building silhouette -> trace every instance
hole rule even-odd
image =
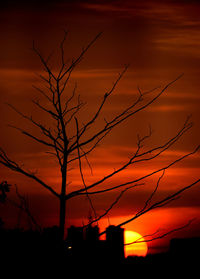
[[[124,259],[124,229],[121,229],[123,228],[112,225],[106,229],[106,236],[107,252],[109,256],[110,257],[114,260],[116,261],[120,261]]]
[[[175,238],[171,240],[170,245],[170,251],[169,249],[170,254],[170,258],[172,258],[174,262],[175,263],[180,264],[186,263],[191,265],[199,264],[200,250],[200,237],[193,237],[191,238]]]
[[[68,230],[66,241],[67,249],[68,256],[73,260],[77,260],[84,261],[82,260],[99,261],[103,261],[108,263],[112,261],[115,262],[121,262],[124,258],[124,229],[113,225],[106,228],[106,240],[99,240],[99,226],[88,226],[85,230],[81,227],[71,226]]]

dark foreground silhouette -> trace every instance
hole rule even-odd
[[[132,257],[124,258],[123,247],[121,242],[123,235],[123,230],[119,230],[115,231],[115,227],[113,226],[108,228],[107,237],[106,241],[99,241],[97,236],[98,232],[97,228],[88,231],[84,239],[82,232],[79,228],[71,227],[68,233],[68,237],[62,244],[59,239],[59,232],[57,227],[45,228],[42,232],[29,230],[27,231],[16,229],[8,230],[4,229],[0,229],[1,264],[1,273],[4,270],[14,269],[19,272],[27,269],[30,274],[33,271],[44,269],[50,273],[53,268],[66,273],[71,270],[76,271],[81,267],[83,272],[93,267],[100,271],[104,268],[116,271],[123,269],[126,272],[144,272],[148,273],[152,272],[158,268],[162,268],[163,272],[172,269],[182,270],[187,267],[192,272],[199,264],[200,238],[182,239],[172,239],[169,252],[161,254],[149,255],[145,257]]]

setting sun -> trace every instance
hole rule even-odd
[[[139,233],[131,231],[125,231],[125,236],[124,234],[125,240],[125,256],[146,256],[148,249],[147,245],[144,241],[144,239]],[[139,242],[135,243],[133,243],[137,241]]]

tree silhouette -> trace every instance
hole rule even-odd
[[[70,95],[66,89],[70,81],[72,73],[82,60],[88,50],[97,40],[101,35],[101,33],[94,37],[75,59],[66,61],[64,47],[67,36],[67,31],[59,45],[60,55],[59,69],[54,71],[50,66],[50,55],[46,60],[33,42],[33,50],[40,60],[46,75],[39,75],[46,86],[45,91],[41,88],[34,86],[46,101],[46,105],[43,105],[39,100],[33,100],[34,105],[51,118],[53,122],[52,126],[48,128],[48,123],[44,124],[34,119],[32,115],[26,115],[11,104],[8,105],[23,118],[29,122],[40,131],[40,136],[16,126],[11,126],[18,130],[27,137],[48,149],[48,154],[55,156],[60,170],[61,183],[59,192],[53,187],[35,173],[26,169],[8,156],[5,150],[0,149],[0,164],[31,179],[39,184],[58,199],[60,204],[59,221],[60,234],[62,239],[64,238],[65,224],[66,219],[71,217],[66,215],[66,202],[74,197],[85,196],[89,201],[93,216],[90,220],[89,224],[96,222],[105,216],[117,203],[125,192],[135,187],[142,187],[146,179],[157,173],[161,174],[154,189],[147,200],[144,203],[144,207],[121,225],[125,224],[135,219],[151,210],[164,206],[174,200],[183,192],[199,183],[198,179],[180,190],[153,203],[153,198],[159,187],[159,184],[166,170],[187,157],[197,152],[199,146],[189,153],[178,158],[170,163],[136,179],[132,179],[122,183],[109,183],[110,187],[99,188],[103,183],[110,182],[112,178],[121,173],[129,167],[144,162],[150,162],[162,154],[176,143],[192,126],[189,116],[174,136],[159,145],[144,151],[143,147],[146,141],[151,137],[152,133],[151,126],[149,129],[149,133],[142,137],[138,135],[136,151],[128,158],[126,162],[119,167],[103,177],[88,185],[85,180],[83,172],[83,165],[82,160],[85,158],[90,167],[88,155],[98,147],[105,137],[113,131],[113,129],[147,108],[152,104],[171,86],[183,75],[179,76],[167,84],[162,88],[158,87],[143,93],[138,87],[138,96],[133,102],[108,120],[104,117],[103,110],[108,100],[115,90],[118,84],[128,69],[128,64],[124,67],[109,90],[103,94],[102,99],[93,115],[86,123],[82,123],[79,117],[79,113],[86,104],[76,92],[77,87],[76,83]],[[109,207],[105,210],[104,214],[98,215],[92,202],[92,195],[106,194],[117,189],[121,189],[120,194]],[[69,188],[67,175],[73,163],[76,163],[81,176],[82,184],[77,191]],[[100,118],[103,120],[100,125],[95,125]]]
[[[7,193],[11,192],[10,191],[10,189],[11,185],[7,183],[9,182],[6,181],[2,181],[0,184],[0,201],[1,203],[5,203],[5,202],[7,198]]]

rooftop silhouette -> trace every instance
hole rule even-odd
[[[200,237],[192,238],[172,239],[170,245],[169,251],[165,253],[150,255],[150,254],[145,257],[130,256],[125,259],[124,248],[124,229],[120,227],[111,225],[106,229],[105,240],[101,240],[99,237],[100,234],[98,226],[89,226],[86,228],[71,226],[68,230],[67,237],[64,242],[64,245],[60,243],[59,232],[58,227],[44,228],[42,232],[29,230],[27,231],[16,229],[0,229],[0,243],[2,259],[2,266],[5,267],[14,263],[16,266],[25,266],[29,265],[37,267],[41,265],[54,266],[58,266],[62,263],[63,269],[69,268],[75,264],[80,263],[85,265],[89,265],[114,266],[119,267],[119,266],[139,268],[142,266],[146,266],[151,269],[155,268],[159,265],[166,269],[169,267],[181,267],[179,266],[194,267],[198,265],[200,246]]]
[[[124,260],[124,229],[113,225],[106,228],[106,240],[99,240],[99,230],[98,226],[88,226],[85,230],[81,227],[77,227],[71,226],[68,230],[66,241],[67,254],[70,259],[75,259],[86,260],[110,262],[111,260],[116,262],[120,262]]]

